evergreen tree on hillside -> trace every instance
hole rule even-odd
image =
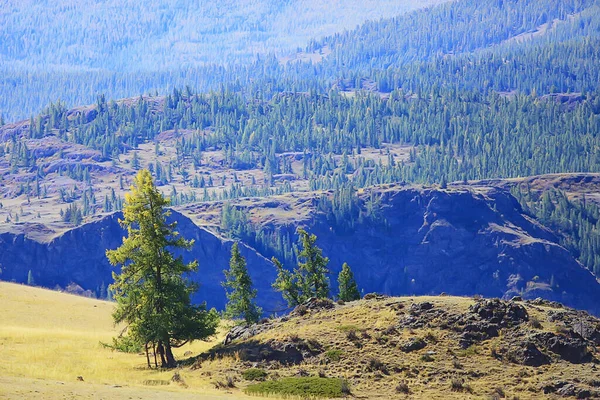
[[[329,280],[327,276],[329,273],[327,266],[330,260],[322,255],[322,250],[316,246],[316,235],[308,233],[305,229],[299,228],[298,231],[299,237],[298,244],[303,248],[298,255],[299,262],[297,268],[292,271],[285,269],[279,260],[277,260],[274,256],[272,260],[275,265],[278,272],[278,276],[272,286],[278,291],[280,291],[290,307],[301,304],[311,298],[329,298]]]
[[[347,302],[349,301],[360,300],[360,294],[352,271],[347,263],[344,263],[340,272],[338,276],[339,292],[339,299]]]
[[[226,291],[228,301],[226,308],[225,316],[232,318],[242,317],[247,325],[258,322],[258,321],[263,310],[255,304],[254,300],[257,294],[257,290],[253,288],[251,277],[249,276],[245,259],[240,253],[238,243],[236,242],[232,245],[230,264],[229,270],[224,271],[226,279],[222,284]]]
[[[35,281],[31,270],[28,271],[27,281],[27,285],[32,286],[36,285],[35,284]]]
[[[329,280],[327,276],[329,272],[327,265],[329,261],[328,257],[323,257],[321,249],[316,246],[316,235],[310,234],[303,229],[298,229],[299,239],[299,243],[302,247],[302,251],[299,254],[299,259],[305,262],[298,262],[298,269],[303,273],[302,288],[305,293],[309,293],[310,297],[325,298],[329,298]]]
[[[123,244],[115,250],[107,250],[106,254],[112,265],[122,265],[121,274],[113,273],[114,282],[109,288],[117,303],[116,310],[113,315],[115,323],[126,323],[128,327],[127,339],[140,343],[145,344],[148,366],[150,362],[148,354],[148,344],[152,343],[160,355],[162,367],[171,368],[177,365],[171,349],[197,339],[203,339],[215,333],[218,322],[218,315],[215,310],[207,311],[205,305],[196,306],[191,303],[190,295],[198,288],[184,276],[197,270],[197,261],[185,264],[181,256],[176,257],[170,252],[174,249],[190,249],[194,243],[181,237],[176,230],[176,223],[167,223],[166,218],[170,213],[164,209],[169,203],[157,189],[148,170],[141,170],[135,178],[131,193],[126,194],[126,200],[123,212],[125,218],[119,222],[127,231],[127,236],[123,240]]]

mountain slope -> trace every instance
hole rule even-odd
[[[116,249],[121,243],[125,232],[118,223],[118,219],[121,215],[117,213],[66,232],[45,243],[40,243],[21,235],[6,233],[0,234],[0,265],[2,265],[2,280],[26,283],[29,270],[31,270],[36,284],[52,288],[56,286],[65,288],[72,282],[79,285],[85,290],[91,290],[94,295],[106,294],[106,288],[112,281],[112,271],[119,271],[110,266],[105,255],[106,249]],[[202,285],[193,299],[197,302],[207,301],[210,307],[224,308],[226,298],[220,283],[224,279],[223,270],[228,267],[232,241],[222,239],[195,225],[188,218],[174,211],[170,220],[178,222],[178,231],[187,239],[194,239],[196,244],[191,251],[182,253],[185,260],[199,260],[199,271],[191,277]],[[270,262],[242,243],[239,248],[243,256],[247,258],[250,272],[259,291],[258,303],[267,307],[275,303],[277,298],[270,288],[270,284],[275,278],[275,271]]]
[[[479,295],[509,298],[515,295],[531,298],[541,297],[600,313],[600,285],[592,274],[581,266],[567,250],[557,244],[558,239],[549,231],[524,214],[515,198],[507,192],[492,188],[481,187],[474,190],[464,187],[442,190],[413,187],[386,186],[365,191],[354,213],[338,219],[328,206],[335,200],[332,193],[324,197],[319,194],[288,195],[264,199],[241,199],[229,205],[248,218],[220,223],[253,248],[243,246],[242,254],[247,257],[249,269],[259,293],[259,303],[268,311],[286,309],[281,297],[271,289],[275,270],[267,258],[277,254],[290,268],[295,256],[280,246],[282,241],[293,242],[296,226],[305,226],[319,237],[318,244],[330,259],[332,285],[343,262],[348,262],[354,270],[359,286],[366,292],[381,292],[389,294],[437,294],[444,292],[456,295]],[[98,292],[100,284],[110,282],[110,270],[103,251],[119,246],[123,232],[117,223],[117,214],[69,231],[44,244],[10,233],[1,234],[0,263],[4,266],[3,279],[25,282],[30,268],[38,284],[64,286],[73,281],[86,289]],[[222,214],[222,202],[185,206],[181,211],[191,219],[174,212],[182,236],[196,240],[195,248],[183,257],[199,259],[200,271],[195,277],[202,285],[196,301],[207,300],[209,305],[222,308],[225,301],[224,292],[220,286],[228,261],[231,242],[227,242],[192,223],[203,224],[202,218]],[[381,213],[368,215],[366,199],[380,203]],[[214,230],[216,221],[212,218],[207,226]],[[246,230],[241,235],[236,224],[241,224]]]
[[[238,64],[246,65],[268,54],[292,54],[311,40],[352,28],[370,19],[388,18],[412,10],[443,2],[448,0],[401,0],[367,1],[345,0],[329,2],[288,0],[284,1],[262,0],[241,2],[229,0],[217,3],[210,1],[176,1],[156,0],[141,2],[127,0],[83,1],[63,0],[48,2],[10,0],[4,2],[0,13],[0,68],[2,75],[0,85],[0,114],[9,120],[27,117],[58,98],[70,105],[91,103],[100,92],[113,98],[128,97],[173,87],[218,88],[222,83],[235,83],[236,77],[223,77],[224,68],[203,68],[207,65]],[[20,97],[16,93],[28,93],[28,97]],[[4,99],[10,93],[12,99]]]
[[[239,379],[238,386],[255,393],[277,393],[303,381],[316,386],[315,377],[346,380],[354,397],[374,399],[406,398],[415,399],[532,399],[597,398],[600,394],[597,369],[600,328],[598,319],[555,303],[540,301],[520,301],[480,300],[447,296],[394,298],[370,295],[368,299],[337,305],[332,302],[314,301],[298,307],[288,316],[244,329],[233,329],[229,334],[230,341],[223,346],[218,346],[189,360],[194,372],[208,374],[217,381],[228,375]],[[264,382],[251,381],[261,370]]]

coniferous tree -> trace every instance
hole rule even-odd
[[[299,239],[299,243],[302,247],[302,251],[298,255],[299,259],[305,261],[298,263],[298,270],[303,274],[302,285],[303,292],[310,294],[310,297],[325,298],[329,298],[329,280],[327,276],[329,273],[327,266],[329,259],[322,256],[322,250],[316,246],[316,235],[310,234],[303,229],[298,229]]]
[[[340,272],[338,276],[339,294],[339,299],[347,302],[356,300],[360,299],[360,294],[352,271],[347,263],[344,263]]]
[[[28,271],[27,281],[27,285],[32,286],[36,285],[35,284],[35,280],[34,278],[31,270]]]
[[[328,257],[323,257],[321,249],[316,246],[316,235],[308,233],[305,229],[299,228],[298,230],[299,238],[298,242],[302,249],[298,255],[299,260],[297,268],[292,271],[285,269],[279,260],[274,257],[271,259],[275,265],[278,272],[278,276],[272,286],[278,291],[280,291],[290,307],[303,303],[311,298],[329,298],[329,280],[327,276],[329,272],[327,265],[329,261]]]
[[[127,236],[120,247],[115,250],[107,250],[107,257],[112,265],[122,265],[121,274],[113,273],[114,283],[109,286],[118,305],[113,315],[115,323],[126,323],[128,327],[128,337],[137,342],[145,344],[147,359],[149,367],[148,343],[155,344],[161,359],[162,367],[172,368],[177,365],[171,349],[197,339],[203,339],[215,333],[218,322],[218,315],[215,310],[207,311],[204,304],[197,306],[192,304],[190,296],[198,288],[184,276],[197,270],[197,261],[185,264],[181,256],[175,257],[170,251],[177,248],[186,250],[192,248],[193,242],[183,239],[176,231],[176,223],[167,223],[166,218],[170,213],[164,209],[169,203],[157,189],[148,170],[141,170],[135,178],[131,193],[127,194],[121,225],[127,229]]]
[[[224,270],[226,280],[222,284],[226,291],[228,301],[226,308],[225,316],[232,318],[242,318],[247,325],[258,322],[258,321],[263,310],[255,304],[254,300],[257,294],[257,290],[253,288],[251,277],[249,276],[245,258],[241,255],[237,241],[232,245],[229,270]]]

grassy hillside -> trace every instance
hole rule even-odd
[[[305,379],[328,378],[345,380],[355,398],[466,399],[530,399],[572,397],[585,398],[599,396],[597,368],[598,319],[551,302],[537,301],[532,302],[488,300],[444,296],[440,297],[406,297],[400,298],[378,297],[340,305],[315,302],[307,307],[299,306],[290,316],[255,328],[259,335],[233,341],[226,346],[219,346],[197,358],[192,368],[215,376],[227,373],[240,380],[239,386],[250,392],[271,392],[291,390]],[[285,348],[285,356],[277,352]]]
[[[94,398],[98,396],[118,399],[141,398],[184,398],[219,399],[228,397],[215,391],[208,377],[182,371],[181,375],[187,387],[170,382],[175,371],[156,371],[145,369],[145,356],[115,352],[102,346],[101,342],[108,342],[120,332],[120,327],[113,327],[111,314],[113,307],[112,303],[95,300],[42,289],[0,282],[0,312],[2,319],[0,326],[0,351],[3,361],[0,365],[0,398]],[[213,342],[197,342],[176,350],[175,356],[181,360],[186,352],[198,353],[211,347],[218,339]],[[78,376],[84,378],[83,382],[78,381]]]
[[[227,345],[213,343],[198,343],[176,351],[181,366],[175,371],[146,370],[144,356],[119,353],[103,348],[99,342],[108,340],[120,330],[112,326],[110,315],[112,304],[45,290],[0,282],[0,310],[3,320],[0,330],[0,352],[4,361],[0,366],[0,398],[104,398],[125,399],[138,398],[211,399],[246,398],[245,392],[274,398],[283,390],[293,394],[308,384],[314,393],[330,393],[334,398],[349,392],[358,398],[465,399],[494,398],[526,399],[597,396],[600,392],[597,372],[600,320],[549,301],[502,301],[443,296],[394,298],[372,295],[365,300],[343,304],[326,301],[313,301],[298,307],[288,316],[267,321],[249,328],[237,328],[229,332]],[[170,381],[176,371],[184,382],[177,383]]]

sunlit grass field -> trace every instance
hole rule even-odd
[[[114,388],[102,398],[119,398],[122,391],[123,398],[130,398],[133,389],[139,388],[141,398],[148,398],[150,393],[169,391],[169,398],[187,397],[192,394],[205,394],[209,398],[243,397],[240,392],[227,393],[215,390],[209,378],[184,368],[179,371],[187,387],[170,382],[175,371],[151,370],[147,368],[145,355],[120,353],[104,347],[101,343],[110,343],[123,327],[113,326],[111,313],[115,304],[23,285],[0,282],[0,394],[0,398],[50,398],[61,397],[74,398],[97,394],[105,388]],[[190,351],[195,355],[211,347],[223,337],[221,333],[209,342],[198,341],[175,350],[176,359],[183,359],[186,352]],[[125,388],[121,391],[116,390],[114,386]],[[83,382],[77,380],[81,375]]]

